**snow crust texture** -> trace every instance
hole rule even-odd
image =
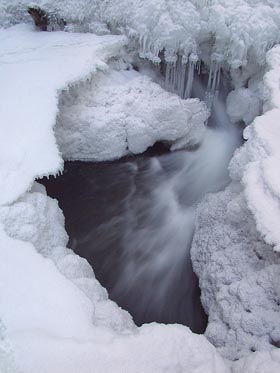
[[[256,229],[253,217],[248,210],[242,189],[239,183],[234,182],[223,192],[210,195],[199,205],[197,216],[196,231],[192,248],[192,258],[194,268],[199,277],[202,291],[202,301],[205,309],[209,316],[209,323],[205,334],[224,356],[234,359],[247,355],[251,352],[261,350],[270,350],[278,346],[280,339],[279,319],[280,315],[280,294],[279,290],[280,256],[264,243]]]
[[[19,195],[23,193],[32,185],[34,178],[48,174],[57,172],[62,169],[62,160],[56,142],[53,130],[55,124],[58,107],[58,96],[60,91],[77,81],[85,79],[98,69],[106,68],[105,60],[117,54],[126,41],[125,37],[119,36],[109,36],[99,37],[89,34],[72,34],[63,32],[47,33],[34,32],[32,26],[24,25],[19,25],[0,32],[0,42],[1,46],[0,59],[1,66],[0,75],[1,84],[0,97],[1,138],[0,143],[0,204],[14,201]]]
[[[63,94],[60,99],[59,112],[56,129],[56,138],[64,159],[73,160],[94,160],[99,161],[116,159],[125,155],[141,153],[158,141],[168,142],[173,150],[198,144],[202,138],[206,128],[205,123],[208,117],[208,111],[205,104],[197,99],[181,100],[177,95],[166,92],[149,78],[133,70],[120,70],[119,71],[111,70],[104,72],[99,72],[88,85],[78,87],[76,91]]]

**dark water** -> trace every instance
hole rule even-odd
[[[178,227],[179,233],[175,231],[173,217],[169,215],[170,205],[156,201],[154,192],[175,170],[166,169],[165,173],[155,169],[156,165],[152,164],[155,159],[144,156],[122,161],[97,163],[85,162],[66,162],[63,175],[56,178],[44,179],[42,181],[51,197],[57,198],[65,216],[66,222],[66,229],[70,237],[69,246],[79,255],[86,258],[94,269],[97,278],[108,291],[111,298],[123,308],[129,311],[138,325],[148,322],[179,323],[190,326],[194,332],[202,333],[205,329],[207,318],[200,304],[200,292],[197,279],[192,270],[189,255],[190,238],[188,232],[182,232],[182,224]],[[164,155],[165,161],[169,159],[169,155]]]
[[[66,162],[63,175],[56,178],[45,179],[41,181],[46,186],[48,194],[58,200],[66,218],[66,229],[70,238],[69,246],[79,255],[86,258],[92,266],[97,278],[108,291],[111,298],[123,308],[129,311],[138,325],[148,322],[179,323],[189,326],[194,332],[201,333],[205,331],[207,319],[200,302],[200,292],[197,279],[192,270],[190,255],[190,250],[194,229],[194,214],[196,205],[207,192],[223,189],[229,181],[227,165],[238,142],[230,131],[208,130],[201,146],[197,150],[157,154],[152,153],[119,161],[98,163],[84,162]]]

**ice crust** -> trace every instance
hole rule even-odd
[[[197,99],[182,100],[176,95],[167,92],[149,78],[133,70],[111,70],[104,72],[99,72],[87,86],[77,88],[76,92],[69,92],[61,96],[56,131],[56,138],[64,159],[71,160],[92,160],[99,161],[116,159],[129,154],[136,154],[141,153],[158,141],[164,141],[169,143],[172,149],[177,149],[198,144],[202,138],[205,131],[205,123],[209,115],[205,104]]]

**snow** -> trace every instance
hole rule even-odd
[[[259,98],[258,95],[253,92],[248,88],[243,87],[232,91],[228,94],[226,105],[227,103],[227,112],[232,123],[238,123],[242,121],[247,125],[251,124],[256,117],[261,114],[262,110],[262,103]]]
[[[237,362],[233,368],[233,373],[240,373],[244,372],[249,373],[278,373],[280,370],[280,356],[279,351],[273,351],[269,353],[267,352],[260,352],[253,354],[247,359],[242,359],[238,362]]]
[[[53,128],[56,122],[59,92],[79,80],[87,78],[98,69],[106,68],[105,61],[118,53],[120,49],[125,43],[125,38],[121,36],[109,36],[99,37],[89,34],[76,34],[60,32],[50,33],[42,33],[34,31],[32,26],[24,25],[19,25],[0,32],[1,53],[0,58],[1,65],[0,78],[1,82],[0,95],[1,138],[0,155],[0,187],[1,191],[0,204],[8,203],[13,201],[30,187],[35,177],[56,173],[62,169],[62,160],[54,137]]]
[[[152,324],[136,328],[129,314],[122,310],[109,300],[106,292],[96,280],[88,263],[65,247],[67,237],[63,227],[63,217],[56,201],[47,196],[35,183],[35,187],[10,206],[0,207],[0,319],[5,328],[3,336],[6,347],[2,363],[13,364],[19,367],[21,372],[40,372],[59,373],[84,372],[125,372],[180,372],[178,371],[225,373],[230,372],[222,360],[204,336],[194,335],[188,328],[178,325],[168,326]]]
[[[247,207],[242,189],[239,183],[234,182],[223,192],[210,195],[200,204],[197,212],[196,229],[192,249],[192,260],[195,272],[198,274],[201,288],[203,305],[209,316],[209,322],[205,334],[224,356],[233,360],[247,355],[253,350],[272,350],[280,339],[279,319],[280,315],[280,294],[279,290],[280,256],[272,251],[270,247],[262,240],[256,229],[253,218]]]
[[[59,108],[59,114],[55,132],[57,141],[64,159],[71,160],[92,160],[99,161],[116,159],[125,155],[141,153],[158,141],[164,141],[169,143],[172,149],[177,149],[198,144],[201,140],[205,131],[205,125],[208,115],[208,111],[205,104],[196,99],[182,100],[176,95],[167,92],[149,78],[133,70],[122,70],[116,71],[111,69],[105,72],[99,72],[87,86],[61,96]]]
[[[267,53],[267,71],[264,77],[264,115],[257,117],[252,124],[246,128],[244,135],[247,140],[246,145],[240,151],[233,160],[231,164],[231,170],[232,178],[236,180],[241,180],[243,186],[247,204],[255,219],[257,228],[267,243],[273,246],[276,251],[280,251],[280,235],[278,223],[280,216],[280,210],[279,206],[280,198],[280,182],[278,170],[278,166],[280,161],[280,155],[278,139],[280,134],[279,120],[280,110],[280,91],[279,87],[280,75],[280,48],[277,46]]]
[[[183,98],[189,97],[195,69],[199,70],[203,64],[212,71],[209,78],[210,87],[215,94],[221,67],[229,69],[234,89],[227,98],[227,111],[233,123],[243,121],[247,126],[244,135],[247,141],[235,154],[230,167],[232,182],[224,192],[208,195],[198,208],[192,254],[194,268],[199,277],[203,304],[209,315],[209,323],[205,336],[194,335],[189,329],[178,325],[167,326],[152,324],[137,329],[128,313],[109,300],[106,290],[98,283],[89,264],[66,247],[68,238],[64,228],[64,219],[56,201],[51,200],[36,183],[29,193],[35,177],[57,173],[62,167],[62,158],[104,160],[141,152],[158,140],[168,141],[174,149],[200,141],[207,112],[198,100],[180,100],[149,79],[131,71],[113,72],[105,62],[117,55],[128,40],[122,36],[63,33],[36,33],[25,10],[27,2],[1,0],[0,8],[0,25],[5,28],[22,20],[31,24],[1,30],[0,110],[1,124],[0,157],[0,371],[7,372],[94,372],[230,372],[239,373],[278,372],[280,363],[279,343],[280,339],[279,316],[280,235],[278,225],[280,219],[279,138],[279,93],[280,46],[269,49],[280,41],[280,2],[269,0],[228,0],[200,1],[148,0],[95,1],[89,5],[88,1],[41,0],[36,2],[50,10],[55,10],[68,21],[67,31],[94,31],[100,34],[126,33],[132,46],[142,56],[158,64],[163,57],[170,71],[168,82],[174,81]],[[187,84],[184,90],[182,78],[173,78],[180,69],[185,75]],[[220,354],[226,359],[242,359],[231,364],[221,358]],[[92,114],[91,107],[101,115]]]

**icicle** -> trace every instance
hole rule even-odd
[[[190,61],[188,67],[188,72],[187,83],[184,95],[184,97],[182,98],[186,99],[191,97],[191,93],[193,84],[194,77],[195,63],[192,61]]]
[[[212,61],[210,67],[208,82],[207,87],[207,92],[210,91],[211,86],[212,74],[212,70],[213,66],[212,65]]]
[[[172,68],[170,63],[166,63],[165,81],[167,91],[168,90],[170,90],[171,82],[171,72]]]
[[[185,97],[184,96],[185,85],[186,77],[187,65],[186,61],[184,64],[183,61],[182,57],[181,55],[179,60],[178,77],[178,93],[181,98]]]
[[[216,62],[214,66],[214,70],[213,77],[211,87],[211,93],[214,93],[216,91],[217,75],[218,71]]]
[[[218,75],[216,89],[215,93],[218,97],[219,88],[220,84],[221,70],[220,66],[219,65],[218,71]]]
[[[201,73],[201,61],[199,60],[197,65],[198,65],[197,69],[198,73],[199,76]]]
[[[205,96],[205,101],[209,109],[211,109],[214,99],[218,96],[220,80],[220,76],[221,72],[220,73],[221,68],[219,63],[215,61],[211,62],[211,63],[207,88]]]

